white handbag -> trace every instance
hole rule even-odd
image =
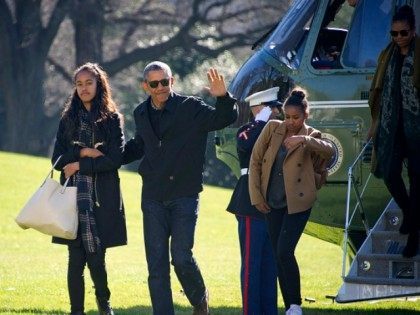
[[[63,186],[53,179],[53,171],[61,156],[56,161],[39,189],[32,196],[19,213],[15,220],[18,225],[24,229],[32,228],[45,234],[67,239],[76,239],[77,235],[78,222],[77,203],[77,187],[67,187],[70,177],[68,178]]]

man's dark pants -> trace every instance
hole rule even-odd
[[[166,201],[159,201],[147,199],[142,200],[143,221],[145,248],[149,274],[148,281],[154,315],[169,315],[174,314],[170,277],[169,252],[170,251],[173,265],[177,276],[189,301],[193,305],[197,305],[201,303],[205,295],[205,284],[198,266],[193,256],[192,251],[194,240],[194,235],[198,212],[198,195],[197,195]]]

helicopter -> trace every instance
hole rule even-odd
[[[308,124],[321,131],[322,137],[333,145],[335,153],[328,167],[328,177],[326,185],[321,189],[304,232],[319,239],[342,246],[345,253],[353,261],[373,227],[390,204],[391,197],[382,180],[371,176],[371,143],[366,141],[367,133],[371,120],[368,102],[370,86],[377,64],[379,53],[390,41],[389,31],[392,17],[398,7],[407,4],[413,7],[417,18],[416,32],[420,35],[420,1],[382,0],[295,0],[275,27],[253,45],[255,51],[239,70],[229,86],[229,91],[238,101],[239,115],[235,124],[216,133],[216,156],[231,168],[233,173],[239,177],[240,172],[236,149],[236,128],[246,123],[249,117],[249,108],[244,99],[253,93],[273,87],[279,87],[278,99],[283,100],[294,87],[298,86],[308,91],[310,106]],[[420,295],[420,281],[415,281],[414,291],[370,297],[373,299],[394,296]],[[343,302],[370,299],[365,297],[358,299],[351,297]],[[420,270],[420,263],[413,269]]]

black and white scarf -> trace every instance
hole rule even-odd
[[[101,248],[100,240],[98,236],[94,212],[94,202],[93,198],[94,192],[94,180],[92,176],[88,175],[84,175],[77,172],[75,176],[75,184],[77,188],[77,201],[78,215],[83,246],[88,253],[95,253]],[[81,146],[92,148],[94,143],[94,137],[92,125],[92,118],[90,117],[90,113],[83,109],[79,109],[79,119],[80,125],[79,129],[78,142]]]

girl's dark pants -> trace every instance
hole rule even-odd
[[[105,264],[105,250],[95,253],[88,253],[87,254],[82,244],[80,247],[72,246],[68,246],[69,251],[68,272],[67,276],[69,293],[71,308],[71,312],[84,312],[85,283],[84,280],[84,271],[86,263],[87,263],[95,289],[95,294],[98,300],[104,300],[108,301],[110,297],[110,293],[107,282],[107,274]]]
[[[299,268],[294,254],[296,246],[302,234],[310,215],[311,209],[295,214],[287,214],[287,208],[281,209],[274,209],[266,215],[267,224],[270,237],[276,258],[278,273],[278,279],[286,310],[293,304],[301,305],[300,280]]]

